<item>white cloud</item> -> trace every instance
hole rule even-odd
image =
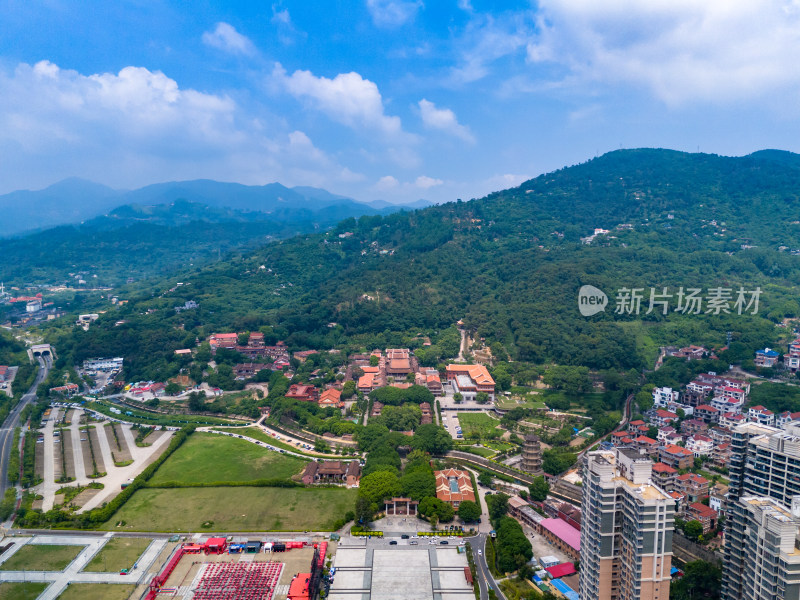
[[[420,0],[411,1],[395,0],[367,0],[367,7],[372,17],[374,24],[380,27],[399,27],[414,19],[419,9],[423,8],[423,2]]]
[[[442,131],[459,138],[469,143],[475,143],[475,139],[468,127],[459,124],[455,113],[449,109],[440,109],[436,107],[434,103],[422,98],[418,104],[422,120],[425,126],[429,128]]]
[[[256,52],[255,47],[249,38],[241,34],[230,24],[223,22],[219,22],[213,31],[203,33],[202,37],[202,41],[207,45],[232,54],[239,54],[249,56],[253,56]]]
[[[425,189],[445,184],[443,180],[429,177],[423,175],[418,177],[415,181],[415,185],[420,188]]]
[[[295,97],[309,99],[315,107],[325,113],[331,118],[352,128],[366,128],[376,130],[391,137],[403,135],[400,117],[385,115],[382,96],[376,84],[370,80],[364,79],[356,72],[342,73],[331,79],[315,76],[309,71],[296,71],[288,77],[281,65],[277,64],[272,75]]]
[[[538,17],[538,33],[529,40],[527,58],[537,71],[552,63],[562,68],[563,82],[584,88],[589,81],[603,86],[624,83],[644,87],[667,104],[679,105],[695,101],[733,103],[743,100],[769,97],[779,92],[800,90],[800,4],[793,0],[752,0],[748,2],[676,0],[611,0],[599,3],[588,0],[542,0]]]
[[[388,175],[380,178],[376,184],[375,183],[374,189],[380,191],[385,191],[393,189],[398,187],[399,182],[394,176]]]
[[[292,44],[298,37],[303,38],[308,37],[305,32],[298,31],[293,22],[289,10],[283,7],[279,4],[272,4],[272,11],[273,15],[270,22],[276,26],[278,33],[278,39],[285,45]]]
[[[287,128],[277,119],[257,119],[227,95],[214,95],[182,87],[164,73],[133,66],[125,67],[118,73],[84,75],[43,60],[35,65],[19,64],[14,71],[0,70],[0,153],[0,185],[2,191],[46,185],[67,176],[81,176],[117,187],[136,187],[148,182],[183,179],[206,178],[257,184],[278,180],[288,185],[326,185],[356,181],[364,177],[347,169],[316,146],[305,133]]]

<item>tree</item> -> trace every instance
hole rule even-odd
[[[669,596],[672,600],[690,600],[700,598],[720,598],[722,572],[720,568],[713,564],[703,561],[693,561],[685,565],[683,577],[671,584]]]
[[[393,497],[397,497],[401,492],[401,486],[396,474],[388,471],[376,471],[361,478],[359,486],[359,496],[366,498],[373,504],[377,506],[381,506],[384,500]]]
[[[690,539],[694,541],[698,541],[703,533],[703,527],[701,523],[697,520],[693,520],[685,523],[684,528],[684,534]]]
[[[475,523],[481,515],[481,510],[476,502],[465,500],[460,503],[458,510],[458,515],[461,520],[466,523]]]
[[[544,476],[537,476],[529,487],[530,496],[532,500],[541,502],[546,500],[550,487]]]
[[[367,526],[371,521],[374,513],[373,506],[369,499],[360,495],[356,498],[355,509],[355,518],[356,522],[362,525]]]
[[[315,442],[315,446],[314,447],[315,451],[322,454],[327,454],[330,450],[330,446],[327,441],[321,438],[317,438]]]
[[[531,559],[533,555],[531,543],[525,535],[519,522],[510,517],[502,516],[496,523],[497,536],[496,543],[496,556],[498,566],[502,572],[512,572]]]
[[[488,393],[484,392],[478,392],[476,395],[476,402],[480,404],[485,404],[489,402],[489,397]]]
[[[479,472],[478,481],[479,484],[490,488],[493,484],[493,476],[488,472]]]
[[[178,384],[174,382],[170,382],[165,388],[165,394],[169,396],[175,396],[181,393],[182,387]]]
[[[380,360],[378,356],[372,355],[369,357],[370,366],[375,367],[379,365]]]
[[[458,404],[462,402],[463,400],[463,395],[459,392],[455,392],[453,398],[455,403]]]
[[[346,400],[350,398],[355,394],[356,390],[356,385],[354,381],[348,381],[344,383],[342,391],[342,398]]]
[[[205,410],[206,395],[202,392],[193,392],[189,395],[188,402],[188,407],[190,411],[195,412],[200,412]]]
[[[427,470],[421,469],[417,469],[403,475],[400,480],[403,496],[419,501],[428,496],[435,496],[436,492],[436,484],[435,477],[432,470],[429,466]]]
[[[503,493],[496,494],[485,496],[485,498],[490,519],[493,525],[497,526],[499,524],[499,520],[505,516],[508,510],[508,504],[509,496]]]
[[[439,455],[444,454],[453,448],[453,438],[441,427],[434,424],[421,425],[417,428],[411,441],[412,447],[429,453],[433,455]]]

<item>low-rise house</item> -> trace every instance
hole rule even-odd
[[[315,386],[304,384],[292,384],[285,395],[286,398],[302,401],[313,402],[317,402],[318,398],[318,391]]]
[[[695,380],[686,385],[687,392],[690,392],[695,395],[702,398],[706,397],[711,394],[714,388],[713,384],[709,382]]]
[[[800,420],[800,412],[793,412],[785,411],[785,412],[778,414],[776,418],[776,427],[783,428],[787,424],[794,421]]]
[[[677,477],[675,483],[675,489],[684,494],[689,502],[697,502],[709,495],[710,483],[705,477],[692,473],[686,473]]]
[[[747,395],[744,390],[738,387],[729,386],[725,385],[721,390],[720,395],[723,397],[735,399],[741,403],[744,403]]]
[[[675,502],[675,514],[682,514],[685,505],[686,499],[684,495],[680,492],[676,490],[667,493]]]
[[[344,403],[341,399],[341,391],[333,388],[330,388],[325,390],[320,394],[318,402],[319,406],[325,408],[323,407],[344,408]]]
[[[658,430],[657,438],[660,443],[665,444],[668,435],[677,432],[675,428],[671,426],[666,426]]]
[[[342,461],[323,461],[321,462],[313,461],[307,464],[301,478],[302,482],[306,485],[319,484],[345,484],[347,488],[358,487],[361,475],[361,467],[358,460],[348,462]]]
[[[700,522],[703,527],[703,534],[709,533],[712,529],[716,528],[716,524],[718,517],[717,511],[699,502],[695,502],[688,505],[686,513],[687,520],[695,520]]]
[[[779,357],[779,353],[769,348],[763,348],[765,349],[756,351],[754,362],[757,367],[773,367],[777,362]]]
[[[443,470],[433,472],[436,479],[436,494],[437,498],[450,504],[456,510],[461,502],[467,500],[475,502],[475,495],[470,476],[467,471],[450,468]]]
[[[377,375],[374,373],[366,373],[359,378],[357,384],[357,389],[365,394],[369,393],[378,387],[377,382]]]
[[[318,350],[307,350],[305,351],[298,351],[294,352],[293,356],[302,363],[306,361],[309,356],[320,353]]]
[[[713,440],[709,437],[702,434],[697,434],[686,439],[686,448],[693,453],[695,457],[710,456],[714,447]]]
[[[684,436],[677,432],[672,432],[667,434],[666,435],[664,440],[661,445],[677,445],[684,442]]]
[[[712,406],[705,404],[695,407],[695,417],[702,420],[707,423],[717,423],[719,420],[720,411]]]
[[[659,442],[656,440],[643,435],[641,435],[633,440],[639,452],[652,458],[657,456],[659,451]]]
[[[660,462],[653,463],[652,472],[652,480],[657,486],[665,491],[669,492],[675,490],[675,481],[678,475],[678,471],[664,463]]]
[[[671,402],[678,402],[680,395],[678,391],[668,387],[658,387],[653,389],[653,401],[656,406],[664,406]]]
[[[729,465],[732,453],[732,447],[730,442],[726,442],[715,445],[712,451],[711,456],[713,462],[716,466],[721,468],[726,467]]]
[[[718,483],[711,488],[709,496],[709,507],[716,511],[720,514],[724,512],[727,502],[727,495],[730,487],[722,483]]]
[[[720,415],[730,412],[735,413],[741,412],[743,402],[733,398],[722,396],[718,396],[713,398],[710,404],[713,407],[718,410]]]
[[[209,342],[212,352],[216,352],[217,348],[223,348],[234,349],[238,343],[238,333],[215,333],[210,337]]]
[[[675,413],[661,409],[656,410],[653,418],[653,424],[657,427],[662,427],[670,425],[674,421],[679,420],[679,416]]]
[[[620,432],[615,432],[611,434],[610,438],[613,446],[620,446],[623,444],[623,440],[627,438],[630,439],[630,434],[626,431],[618,431]]]
[[[241,380],[248,379],[254,376],[259,372],[268,368],[267,364],[259,363],[242,363],[234,366],[233,371],[235,378]]]
[[[789,344],[788,352],[783,356],[784,365],[787,369],[793,372],[800,370],[800,337]]]
[[[732,430],[735,426],[746,422],[746,418],[744,415],[730,412],[723,414],[720,418],[720,424],[721,426]]]
[[[681,425],[681,430],[684,435],[687,436],[698,434],[698,433],[703,434],[708,430],[708,425],[704,421],[697,419],[691,419],[684,421]]]
[[[677,470],[690,468],[692,466],[694,459],[693,453],[685,448],[675,445],[667,445],[660,448],[659,457],[661,462]]]
[[[701,346],[692,345],[679,349],[672,347],[665,348],[665,357],[675,357],[684,358],[688,360],[699,360],[705,357],[708,353],[707,349]]]
[[[727,443],[731,441],[732,437],[732,432],[728,429],[720,426],[710,427],[706,434],[711,438],[715,445],[723,443]]]
[[[775,421],[775,416],[773,412],[760,405],[752,407],[748,410],[748,421],[757,423],[769,426],[773,426]]]
[[[76,395],[79,391],[79,385],[72,383],[67,383],[66,385],[50,388],[49,392],[52,395],[59,395],[65,397],[71,397]]]

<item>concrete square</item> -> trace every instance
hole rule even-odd
[[[436,559],[438,567],[462,567],[467,566],[467,562],[466,553],[459,554],[456,548],[448,548],[436,547]]]
[[[396,600],[399,596],[406,600],[432,600],[433,596],[429,557],[427,551],[399,551],[375,549],[373,557],[373,571],[371,600]]]
[[[338,568],[349,567],[354,567],[363,568],[365,565],[367,549],[363,548],[344,548],[340,546],[337,550],[335,557],[334,566]]]

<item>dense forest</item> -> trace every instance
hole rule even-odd
[[[160,377],[180,368],[172,353],[217,330],[270,332],[296,348],[381,348],[418,333],[436,335],[460,319],[488,343],[496,357],[541,364],[551,362],[601,369],[642,369],[652,365],[657,345],[695,343],[721,348],[729,338],[744,354],[777,340],[779,320],[800,315],[795,289],[800,279],[800,259],[791,252],[800,248],[800,156],[772,151],[736,158],[658,150],[615,151],[589,162],[538,177],[515,188],[467,202],[460,201],[411,212],[346,219],[330,231],[279,241],[179,275],[184,285],[169,292],[176,279],[156,281],[124,307],[107,312],[88,332],[53,329],[51,336],[61,350],[79,359],[95,354],[125,355],[127,377]],[[734,298],[718,311],[684,314],[675,310],[677,290],[698,287],[706,297],[714,287],[730,290]],[[586,318],[578,311],[577,294],[582,285],[593,285],[609,294],[609,309]],[[614,300],[625,287],[645,290],[641,312],[616,314]],[[757,314],[739,314],[733,302],[738,289],[761,290]],[[650,288],[673,294],[667,315],[657,306],[647,314]],[[187,300],[199,301],[200,309],[176,313],[173,308]],[[587,241],[597,227],[609,231]]]

